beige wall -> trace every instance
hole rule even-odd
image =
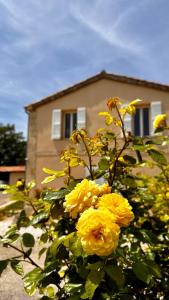
[[[105,98],[117,96],[126,101],[130,101],[139,98],[143,100],[143,104],[153,101],[162,101],[162,111],[169,116],[169,92],[166,92],[151,88],[125,83],[115,81],[106,79],[102,79],[98,81],[82,88],[51,102],[39,106],[35,111],[30,113],[29,120],[29,136],[28,151],[27,155],[28,159],[27,164],[27,181],[31,179],[35,178],[38,184],[39,185],[44,176],[42,171],[42,167],[46,167],[56,169],[60,169],[58,157],[61,151],[67,146],[69,142],[65,140],[52,140],[51,138],[52,110],[59,108],[63,110],[76,109],[79,107],[86,107],[87,120],[86,121],[88,131],[90,135],[94,134],[98,128],[104,126],[104,118],[98,116],[98,112],[107,110]]]
[[[16,184],[17,180],[20,179],[25,179],[25,172],[11,172],[9,178],[9,184],[12,185]]]

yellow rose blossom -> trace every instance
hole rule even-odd
[[[115,223],[116,217],[108,210],[104,208],[100,209],[90,208],[84,212],[79,219],[76,227],[77,229],[77,234],[81,241],[83,249],[86,253],[90,255],[107,256],[111,254],[116,248],[118,244],[118,240],[120,232],[120,227]]]
[[[134,215],[132,211],[131,210],[132,208],[128,202],[128,200],[119,195],[115,193],[110,193],[112,194],[106,194],[99,198],[97,205],[98,208],[106,208],[112,213],[116,216],[117,219],[116,222],[119,226],[124,227],[128,226],[130,222],[134,219]]]
[[[161,115],[157,115],[154,120],[153,124],[153,128],[157,129],[158,128],[166,126],[166,114],[159,114]]]
[[[111,187],[107,185],[109,184],[104,183],[106,184],[101,184],[103,185],[98,186],[99,190],[99,195],[97,196],[101,196],[105,194],[109,194],[111,191]]]
[[[120,98],[119,97],[115,97],[113,98],[109,98],[107,101],[107,105],[110,110],[111,110],[121,103],[120,100]]]
[[[110,187],[106,184],[104,184],[100,186],[93,181],[85,179],[78,184],[76,186],[70,193],[66,195],[65,199],[64,208],[65,206],[65,211],[69,213],[72,218],[76,218],[78,214],[82,212],[88,208],[95,205],[98,199],[98,197],[110,192]]]

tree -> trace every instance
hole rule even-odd
[[[15,165],[24,164],[25,162],[26,148],[26,142],[25,140],[22,132],[16,132],[15,129],[15,125],[9,125],[11,124],[4,125],[0,123],[0,166],[4,166]]]

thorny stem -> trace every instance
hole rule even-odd
[[[70,159],[67,163],[68,174],[67,185],[69,185],[71,176],[71,170],[70,163]]]
[[[38,212],[35,207],[30,198],[30,196],[27,201],[30,205],[35,213],[37,214]],[[27,191],[29,190],[25,191],[25,194],[28,198],[29,194],[29,191]]]
[[[87,145],[85,141],[83,136],[81,136],[82,141],[84,145],[88,156],[89,162],[89,169],[90,175],[92,180],[94,180],[92,166],[92,161],[90,153]]]
[[[36,214],[38,214],[38,212],[35,207],[30,198],[28,202],[30,204]]]
[[[121,122],[121,128],[123,133],[124,141],[125,141],[123,146],[116,157],[113,167],[113,169],[111,168],[109,168],[109,184],[111,187],[113,183],[116,176],[117,166],[118,160],[122,153],[126,148],[128,146],[129,142],[126,136],[124,125],[124,123],[119,110],[117,105],[115,103],[115,107],[118,114],[118,116]],[[117,147],[117,142],[115,139],[115,150]]]
[[[24,257],[28,259],[31,264],[37,267],[42,270],[43,270],[29,255],[24,251],[15,246],[8,243],[6,243],[4,244],[12,248],[22,254]],[[3,238],[0,234],[0,238],[3,239]]]
[[[111,187],[113,183],[116,176],[117,168],[117,166],[118,160],[124,150],[125,150],[129,143],[130,142],[126,140],[123,146],[116,157],[113,168],[112,172],[113,170],[113,176],[112,176],[110,185]]]

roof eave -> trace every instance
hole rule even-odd
[[[97,81],[101,79],[107,79],[116,81],[124,83],[133,84],[145,87],[147,87],[163,91],[169,92],[169,85],[165,85],[163,84],[145,80],[115,74],[107,73],[103,71],[91,77],[65,89],[58,92],[40,100],[30,104],[30,105],[25,106],[25,111],[28,113],[33,111],[39,106],[47,103],[57,99],[77,90],[87,85]]]

